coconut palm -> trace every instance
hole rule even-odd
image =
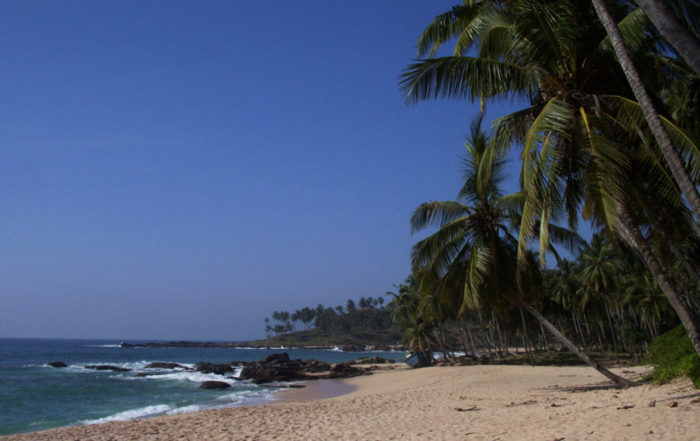
[[[513,233],[519,219],[518,210],[522,203],[522,194],[503,195],[498,185],[502,175],[504,162],[501,158],[488,155],[488,138],[481,128],[483,113],[472,123],[469,140],[466,144],[468,156],[465,162],[465,182],[460,192],[458,201],[436,201],[423,204],[417,208],[411,219],[411,227],[414,232],[430,226],[439,227],[438,231],[414,245],[412,262],[420,290],[426,292],[443,291],[452,286],[454,280],[462,280],[461,299],[462,310],[478,310],[486,301],[492,308],[509,309],[514,305],[527,311],[549,330],[573,352],[604,375],[620,385],[631,385],[629,381],[612,373],[591,359],[530,304],[542,289],[541,273],[530,254],[527,270],[518,277],[516,269],[517,248],[518,242]],[[554,240],[573,245],[581,242],[578,237],[565,229],[549,223],[546,227]],[[484,172],[490,177],[486,180],[479,178]],[[527,329],[523,321],[523,333]]]
[[[653,185],[664,190],[655,196],[665,199],[679,213],[686,209],[675,183],[669,179],[663,156],[642,124],[643,107],[635,100],[623,71],[617,63],[610,41],[593,8],[587,2],[532,0],[506,1],[469,1],[436,18],[418,40],[419,55],[434,55],[439,46],[456,37],[455,51],[452,57],[429,58],[410,65],[402,77],[401,85],[410,102],[442,96],[486,100],[519,96],[529,101],[529,106],[494,121],[491,155],[497,155],[514,144],[522,146],[521,183],[525,199],[519,235],[518,261],[521,268],[525,265],[530,240],[539,235],[540,250],[545,250],[549,241],[547,224],[558,216],[566,214],[571,228],[575,228],[579,214],[623,237],[643,259],[686,327],[700,354],[700,335],[698,323],[679,300],[680,294],[668,280],[640,228],[644,223],[635,209],[641,198],[630,183],[633,178],[630,165],[634,160],[643,163]],[[626,35],[629,48],[638,64],[663,67],[663,71],[674,78],[684,74],[671,57],[658,50],[658,38],[649,30],[646,15],[626,2],[614,2],[610,6],[615,16],[625,18],[617,25]],[[681,154],[683,168],[691,171],[690,181],[700,180],[700,150],[696,141],[670,119],[661,117],[661,122]],[[660,77],[650,74],[660,92],[665,90]],[[691,216],[685,220],[697,227]]]
[[[645,117],[675,179],[693,211],[697,220],[700,221],[700,194],[684,165],[679,154],[674,147],[670,137],[664,128],[661,120],[644,85],[624,42],[621,32],[603,0],[592,0],[595,9],[609,36],[622,68],[636,98],[640,105]]]

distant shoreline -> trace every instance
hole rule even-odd
[[[263,349],[276,349],[281,350],[294,348],[312,350],[338,350],[346,352],[381,351],[406,351],[405,347],[401,345],[335,345],[304,345],[282,346],[275,346],[255,344],[251,342],[207,342],[185,341],[177,341],[157,342],[152,342],[137,343],[121,342],[118,346],[125,348],[136,348],[140,347],[157,348],[173,347],[174,348],[212,348]]]

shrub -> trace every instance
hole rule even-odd
[[[665,382],[682,375],[687,375],[692,380],[695,387],[700,389],[700,357],[695,351],[685,330],[681,324],[675,328],[663,334],[653,341],[651,345],[647,361],[654,365],[654,371],[651,378],[655,381]]]

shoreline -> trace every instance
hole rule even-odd
[[[315,380],[305,388],[280,391],[276,401],[260,405],[206,410],[189,413],[84,426],[77,426],[0,437],[3,441],[80,440],[106,441],[186,439],[237,440],[291,440],[318,441],[330,439],[417,440],[529,440],[533,439],[598,440],[700,440],[700,393],[686,378],[663,385],[644,384],[626,389],[615,388],[601,375],[588,367],[547,367],[480,365],[412,369],[380,370],[371,375],[338,380]],[[640,379],[650,368],[639,367],[614,369],[629,378]]]

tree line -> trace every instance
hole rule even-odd
[[[265,331],[268,337],[281,335],[299,331],[307,331],[315,329],[332,334],[357,330],[380,330],[392,327],[391,313],[383,297],[362,297],[356,302],[351,299],[346,302],[345,306],[339,305],[335,307],[329,307],[319,304],[314,308],[306,306],[291,313],[287,311],[274,311],[271,316],[265,318]]]

